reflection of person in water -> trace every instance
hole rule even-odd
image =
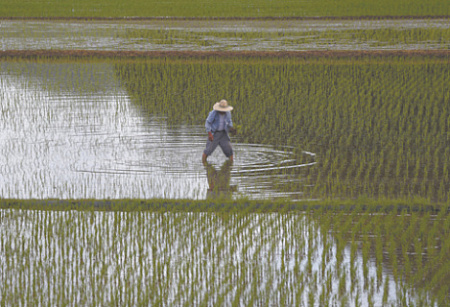
[[[221,197],[230,198],[233,192],[237,191],[236,186],[230,186],[231,173],[231,169],[232,163],[230,160],[226,160],[218,172],[214,166],[206,162],[204,164],[207,171],[207,175],[208,183],[209,187],[207,193],[207,198],[216,198]]]
[[[227,100],[222,100],[214,104],[213,109],[209,114],[205,123],[206,132],[208,133],[208,137],[205,150],[204,150],[202,158],[203,163],[205,163],[208,156],[212,154],[219,145],[227,158],[233,163],[233,150],[231,144],[230,138],[228,132],[235,134],[235,130],[233,127],[231,116],[231,110],[233,110],[233,107],[229,106]]]

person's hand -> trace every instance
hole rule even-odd
[[[212,142],[214,139],[214,137],[212,133],[210,132],[208,132],[208,139]]]
[[[233,127],[229,127],[229,130],[230,134],[234,136],[235,134],[236,136],[237,130]]]

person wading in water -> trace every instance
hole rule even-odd
[[[233,150],[231,144],[230,138],[227,132],[229,132],[235,135],[236,131],[233,127],[231,116],[231,110],[233,110],[233,107],[229,106],[227,100],[222,100],[214,104],[213,109],[209,114],[206,120],[205,127],[208,134],[208,138],[205,149],[202,156],[202,162],[206,164],[207,157],[211,155],[218,146],[220,146],[225,156],[229,158],[230,162],[233,162]]]

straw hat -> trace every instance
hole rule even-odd
[[[233,107],[228,105],[228,102],[224,99],[219,102],[216,102],[213,107],[213,110],[224,112],[227,112],[233,110]]]

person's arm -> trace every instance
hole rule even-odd
[[[231,135],[235,136],[237,132],[236,130],[233,126],[233,124],[231,116],[231,112],[227,112],[227,129]]]
[[[214,121],[215,113],[214,111],[211,111],[208,116],[205,122],[206,133],[207,132],[212,132],[212,122]]]
[[[208,139],[211,141],[213,141],[214,138],[212,132],[212,122],[214,121],[215,115],[215,111],[211,111],[208,116],[205,123],[206,132],[208,133]]]
[[[233,127],[232,116],[231,117],[231,112],[227,112],[228,119],[229,125],[229,127]]]

